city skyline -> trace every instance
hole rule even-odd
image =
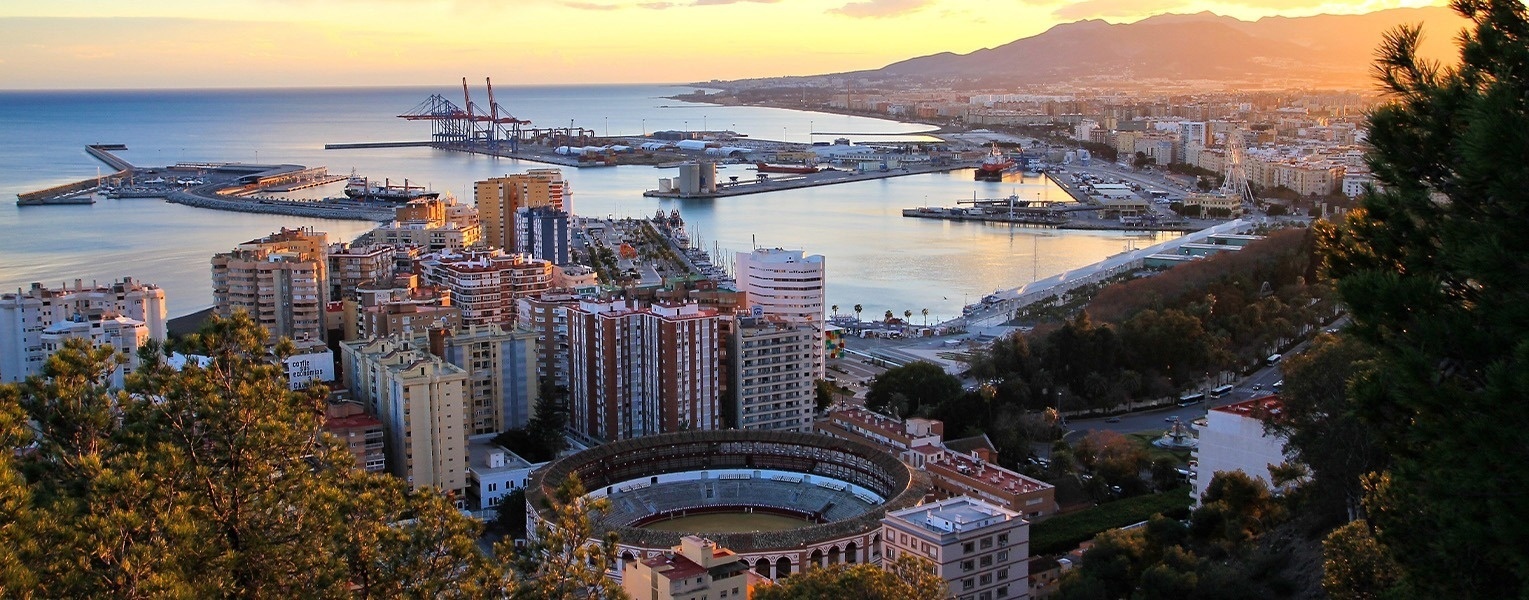
[[[1130,23],[1155,14],[1209,11],[1246,20],[1270,16],[1364,13],[1393,8],[1440,5],[1438,0],[1218,0],[1086,1],[1008,0],[978,6],[946,0],[699,0],[663,1],[604,0],[497,3],[485,0],[435,0],[426,4],[393,0],[229,0],[210,12],[205,4],[176,0],[128,5],[93,0],[59,5],[15,5],[0,10],[0,89],[196,88],[415,85],[449,81],[465,72],[498,74],[506,85],[657,83],[815,74],[878,68],[899,60],[943,52],[965,53],[1041,33],[1054,25],[1088,18]]]

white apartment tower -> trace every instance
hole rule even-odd
[[[809,326],[814,330],[813,371],[815,377],[821,378],[824,372],[823,338],[825,310],[825,261],[822,255],[805,256],[802,250],[766,249],[760,248],[748,253],[737,253],[736,258],[736,272],[739,291],[745,292],[750,314],[778,316],[796,324]]]
[[[112,317],[121,316],[141,323],[149,339],[164,340],[167,333],[167,318],[164,290],[154,285],[125,279],[105,285],[91,284],[87,287],[81,279],[57,288],[46,288],[40,283],[33,283],[30,288],[0,295],[0,381],[17,382],[30,375],[39,374],[50,352],[44,342],[45,330],[56,324],[76,321],[81,318],[99,323]]]

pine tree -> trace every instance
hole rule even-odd
[[[1378,542],[1402,563],[1403,583],[1422,597],[1485,598],[1521,597],[1529,587],[1529,492],[1529,446],[1522,441],[1529,415],[1529,284],[1521,258],[1529,249],[1529,159],[1529,19],[1520,0],[1455,0],[1451,6],[1475,24],[1460,36],[1461,63],[1446,69],[1418,59],[1419,29],[1406,27],[1388,36],[1377,65],[1377,76],[1391,101],[1370,114],[1370,165],[1382,190],[1366,195],[1341,227],[1322,231],[1325,262],[1354,318],[1353,335],[1378,349],[1377,372],[1354,382],[1355,402],[1395,463],[1368,493],[1365,505]]]
[[[577,474],[572,474],[560,484],[551,500],[551,522],[537,525],[532,543],[526,550],[518,552],[517,568],[525,580],[517,598],[523,600],[614,600],[627,598],[625,592],[604,574],[616,564],[617,535],[608,532],[599,543],[590,543],[596,535],[595,520],[610,509],[608,498],[589,499]],[[495,549],[502,556],[513,556],[517,554],[510,541],[505,539]]]
[[[42,375],[19,385],[0,386],[0,540],[0,580],[6,597],[62,597],[283,598],[302,597],[491,596],[513,589],[513,580],[475,547],[479,526],[459,513],[448,499],[432,491],[411,492],[399,480],[360,471],[351,454],[319,429],[325,390],[317,387],[290,393],[277,358],[290,351],[289,342],[270,355],[263,346],[266,334],[245,314],[214,319],[180,348],[210,358],[209,363],[172,370],[158,346],[140,353],[141,368],[127,377],[125,390],[109,390],[110,376],[124,361],[107,349],[72,340],[48,361]],[[35,432],[25,430],[24,418],[37,423]]]

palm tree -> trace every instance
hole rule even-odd
[[[839,307],[837,304],[831,306],[832,316],[836,319],[838,315]]]
[[[885,315],[884,322],[890,323],[890,322],[894,317],[894,312],[890,310],[885,311]]]
[[[927,326],[928,324],[928,317],[930,312],[928,308],[924,308],[921,310],[924,320],[924,325]]]
[[[860,316],[863,309],[863,306],[860,304],[856,304],[853,308],[856,315],[857,323],[860,319]]]
[[[904,314],[904,320],[905,324],[909,322],[914,311],[909,310],[905,310],[903,314]]]

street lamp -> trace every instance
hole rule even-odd
[[[642,132],[641,130],[640,134],[642,137],[646,137],[645,122],[645,118],[641,119],[640,118]]]

